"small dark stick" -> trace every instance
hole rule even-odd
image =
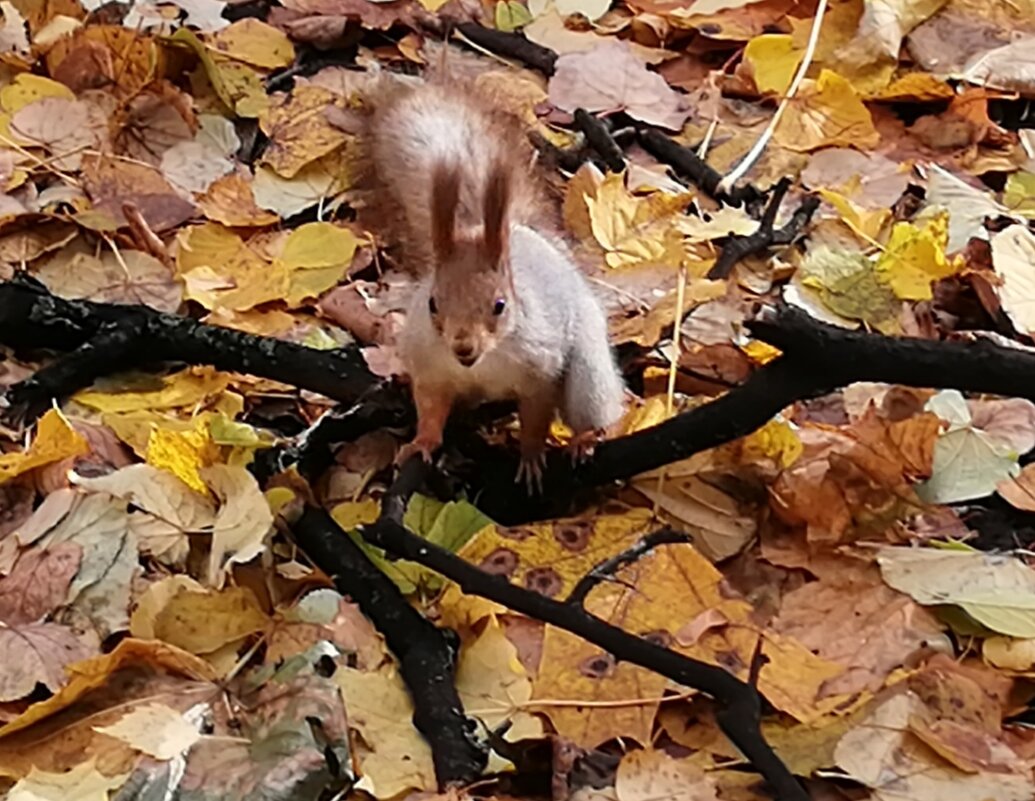
[[[553,74],[558,53],[529,41],[523,36],[519,34],[489,29],[475,23],[463,23],[456,26],[455,30],[473,43],[498,55],[512,58],[548,76]]]
[[[574,121],[579,130],[584,134],[588,143],[603,160],[609,170],[616,173],[622,172],[627,167],[623,152],[608,128],[607,124],[582,108],[577,108],[574,113]]]

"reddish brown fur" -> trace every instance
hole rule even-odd
[[[431,198],[438,165],[405,164],[398,154],[406,152],[413,125],[413,109],[426,97],[427,103],[449,108],[471,120],[478,139],[468,145],[467,150],[497,166],[471,163],[471,158],[459,159],[455,165],[460,171],[455,220],[457,232],[482,226],[490,212],[498,220],[500,209],[508,209],[510,221],[545,230],[553,228],[550,205],[534,172],[535,153],[528,140],[525,123],[506,111],[471,80],[435,76],[422,88],[407,87],[386,76],[366,100],[371,112],[366,133],[361,185],[371,190],[370,204],[362,219],[371,229],[380,232],[390,245],[400,247],[401,262],[416,275],[428,275],[436,260],[433,233],[441,228],[432,215],[439,205]],[[501,221],[498,235],[491,234],[500,254],[505,252],[507,230]],[[489,210],[490,184],[500,181],[491,200],[497,208]]]

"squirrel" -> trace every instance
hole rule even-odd
[[[419,453],[427,462],[442,443],[444,426],[454,405],[516,399],[519,414],[521,462],[515,480],[540,489],[547,437],[557,410],[575,433],[572,450],[578,459],[590,453],[602,430],[617,422],[624,410],[625,387],[609,345],[606,314],[561,242],[548,234],[540,212],[545,201],[533,176],[534,154],[524,134],[522,123],[469,85],[432,81],[393,92],[374,108],[369,129],[371,166],[377,189],[395,209],[404,256],[419,277],[399,339],[399,352],[410,379],[418,418],[416,437],[399,451],[398,464]]]

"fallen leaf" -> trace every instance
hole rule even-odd
[[[660,75],[651,73],[626,43],[619,41],[606,41],[587,53],[574,53],[558,58],[554,74],[550,80],[548,89],[550,102],[559,108],[572,113],[578,107],[591,112],[623,110],[632,117],[643,122],[678,131],[689,112],[682,97],[669,87]]]
[[[6,626],[16,626],[40,622],[65,602],[72,579],[78,572],[83,551],[76,543],[60,543],[52,548],[36,548],[22,552],[7,575],[0,578],[0,619]]]
[[[503,739],[512,742],[545,736],[541,720],[523,709],[532,695],[532,684],[517,657],[517,651],[497,622],[490,622],[476,639],[461,647],[456,670],[456,688],[467,714],[477,717],[490,730],[497,730],[504,722],[510,725]],[[487,770],[503,770],[508,761],[492,754]]]
[[[264,630],[270,622],[251,590],[241,587],[229,587],[219,591],[195,591],[182,587],[154,617],[154,637],[189,652],[199,655],[210,654],[229,644],[237,642],[250,635]]]
[[[717,789],[714,783],[701,768],[687,759],[676,759],[663,751],[651,749],[626,753],[617,767],[615,779],[615,793],[618,801],[652,801],[663,797],[675,801],[718,801]]]
[[[38,269],[37,276],[59,297],[90,300],[103,303],[117,303],[149,306],[157,311],[176,313],[182,302],[183,290],[167,266],[153,256],[138,250],[104,250],[99,257],[75,249],[67,252],[63,251],[47,261]]]
[[[249,562],[266,549],[266,540],[273,526],[273,515],[255,477],[245,467],[214,464],[201,471],[202,476],[220,503],[212,529],[212,540],[208,571],[209,583],[219,587],[227,570],[233,565]]]
[[[360,778],[355,786],[379,799],[390,799],[408,789],[432,787],[435,781],[430,747],[412,724],[413,709],[412,702],[402,681],[394,666],[366,673],[347,667],[339,667],[333,678],[341,689],[350,728],[357,730],[362,739],[355,753]]]
[[[1014,326],[1023,333],[1035,332],[1035,236],[1024,225],[1014,224],[991,236],[992,259],[996,272],[1002,279],[1002,285],[997,289],[1002,307]]]
[[[881,140],[869,112],[851,83],[834,71],[823,69],[816,81],[803,83],[802,89],[791,102],[776,129],[773,139],[788,150],[808,152],[823,147],[838,146],[868,148],[875,147]]]
[[[330,106],[344,108],[344,99],[325,88],[310,84],[297,86],[291,93],[274,97],[268,108],[259,117],[260,128],[269,137],[270,143],[263,153],[263,162],[283,178],[292,179],[307,165],[336,150],[346,142],[347,135],[329,122],[324,112]]]
[[[218,32],[213,38],[212,45],[218,52],[235,59],[260,68],[275,69],[289,66],[294,60],[295,52],[290,40],[284,33],[260,20],[253,18],[244,18],[232,23]]]
[[[781,34],[764,34],[752,39],[745,47],[743,57],[756,87],[760,93],[781,95],[789,87],[803,56],[803,52],[794,47],[792,36]]]
[[[96,646],[91,647],[69,627],[53,623],[33,623],[0,627],[0,650],[4,655],[5,668],[0,675],[0,701],[14,701],[30,695],[39,682],[55,693],[69,681],[65,671],[67,665],[91,657],[96,651]]]
[[[835,754],[837,764],[849,777],[874,790],[874,797],[882,801],[967,801],[978,798],[987,798],[999,801],[1022,801],[1030,797],[1030,777],[982,773],[965,773],[945,763],[932,763],[909,729],[909,717],[922,709],[919,699],[913,693],[900,693],[881,703],[861,726],[846,733],[838,745]]]
[[[202,737],[196,726],[185,719],[183,715],[170,707],[160,703],[152,703],[136,707],[111,725],[95,727],[95,731],[120,740],[139,751],[160,760],[169,760],[184,754]]]
[[[928,605],[943,604],[957,605],[975,620],[993,631],[1021,638],[1035,638],[1035,572],[1012,556],[927,548],[918,549],[886,547],[880,550],[878,560],[884,580],[895,589],[908,594],[919,603]]]
[[[74,430],[65,417],[57,410],[51,409],[41,417],[37,426],[36,435],[28,449],[23,452],[15,452],[0,454],[0,482],[7,481],[36,468],[63,459],[85,453],[89,449],[86,440]]]
[[[50,801],[55,798],[64,801],[108,801],[110,791],[119,790],[129,777],[129,773],[118,775],[104,775],[96,768],[96,760],[92,758],[77,764],[68,771],[57,773],[43,771],[33,767],[25,778],[18,781],[11,789],[7,797],[9,801]]]

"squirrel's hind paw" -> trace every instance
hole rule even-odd
[[[525,483],[528,495],[543,494],[543,472],[546,462],[546,450],[541,450],[537,453],[522,456],[515,478],[515,483]]]

